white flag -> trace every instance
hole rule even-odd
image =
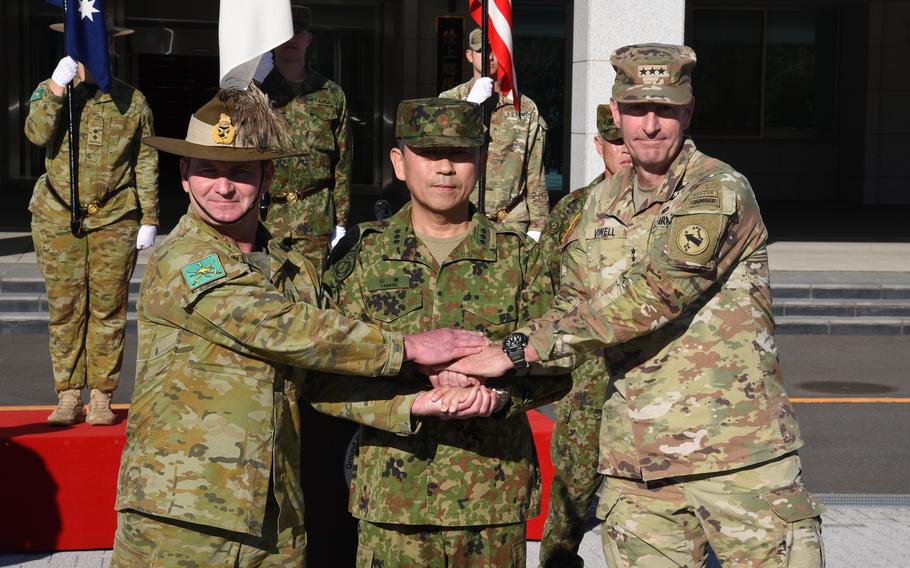
[[[248,88],[262,55],[285,42],[293,37],[293,27],[290,0],[220,0],[219,27],[220,77],[220,88]]]

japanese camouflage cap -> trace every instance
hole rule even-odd
[[[299,33],[302,31],[310,31],[312,24],[312,13],[310,8],[294,1],[291,6],[293,26],[293,30],[295,34]]]
[[[144,137],[141,142],[158,150],[184,157],[233,162],[268,160],[298,155],[302,152],[285,151],[290,145],[289,127],[285,119],[272,109],[267,98],[254,84],[246,89],[224,89],[191,116],[185,139],[180,139],[158,136]]]
[[[395,132],[396,138],[408,146],[416,148],[445,147],[461,148],[482,146],[484,139],[484,130],[482,125],[480,105],[462,100],[439,98],[403,100],[398,106]]]
[[[126,36],[134,33],[134,29],[114,25],[112,17],[106,14],[105,18],[107,35],[114,38]],[[61,22],[52,24],[48,27],[54,31],[59,32],[64,32],[65,24]]]
[[[598,133],[602,139],[609,141],[622,140],[622,135],[621,130],[614,123],[611,108],[609,104],[600,104],[597,108],[597,127]]]
[[[652,44],[638,44],[619,48],[612,53],[610,61],[617,73],[611,94],[616,101],[626,103],[639,103],[650,102],[674,105],[686,105],[692,100],[692,90],[691,77],[696,61],[695,51],[684,45]]]

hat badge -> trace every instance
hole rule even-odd
[[[216,144],[229,145],[233,143],[236,132],[236,128],[232,123],[229,115],[221,113],[218,123],[212,127],[212,136],[213,140]]]

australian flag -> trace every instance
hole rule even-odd
[[[108,38],[104,8],[104,0],[66,0],[67,4],[64,17],[66,53],[75,60],[81,63],[89,70],[102,91],[109,92],[111,87],[111,81]],[[45,0],[50,4],[63,8],[63,0]]]

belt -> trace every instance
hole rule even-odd
[[[526,190],[522,190],[504,207],[499,209],[493,213],[486,215],[488,219],[494,222],[503,222],[510,212],[523,200]]]
[[[301,190],[278,193],[268,193],[268,199],[270,203],[294,203],[301,200],[305,197],[329,186],[331,182],[328,180],[324,180],[312,186]]]
[[[93,201],[84,207],[79,206],[83,217],[87,217],[94,216],[100,213],[105,204],[117,194],[131,186],[126,185],[118,188],[105,194],[101,199]],[[55,187],[51,183],[49,179],[45,178],[47,186],[53,196],[63,205],[69,209],[70,206],[61,196]]]

